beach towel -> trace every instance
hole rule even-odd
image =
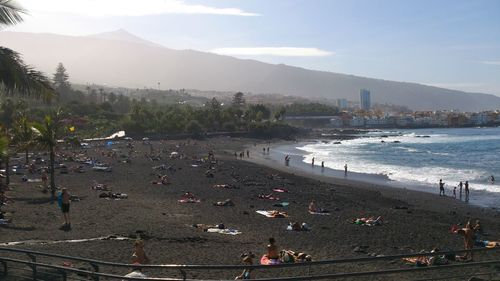
[[[212,228],[208,228],[205,232],[216,233],[228,235],[238,235],[242,233],[236,229],[226,229]]]
[[[277,203],[272,206],[279,207],[285,207],[289,206],[289,202],[279,202],[281,203]]]
[[[289,191],[287,189],[275,188],[271,190],[275,191],[274,192],[284,193],[288,193]]]
[[[284,212],[280,212],[275,210],[267,211],[263,210],[259,210],[255,212],[262,215],[263,215],[269,218],[285,218],[290,216]]]
[[[178,202],[181,203],[199,203],[202,201],[198,199],[188,198],[182,198],[184,199],[179,199]]]
[[[274,265],[279,264],[281,263],[279,259],[269,259],[267,255],[263,255],[260,261],[260,264],[263,265]]]
[[[37,178],[33,179],[27,179],[27,182],[42,182],[42,180]]]

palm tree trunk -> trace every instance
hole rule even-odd
[[[50,168],[49,166],[50,174],[50,185],[51,197],[52,203],[55,199],[55,193],[56,189],[54,173],[55,171],[54,167],[55,165],[55,154],[54,147],[50,147]]]
[[[10,158],[8,155],[5,159],[6,175],[6,185],[8,186],[10,183],[10,173],[9,169],[10,169],[9,163]]]

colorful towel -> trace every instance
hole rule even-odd
[[[228,235],[238,235],[242,233],[236,229],[225,229],[213,228],[209,228],[205,231],[212,233],[218,233]]]

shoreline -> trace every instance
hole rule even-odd
[[[293,174],[312,179],[319,179],[323,181],[337,185],[349,186],[354,185],[365,188],[367,187],[385,190],[391,190],[396,193],[401,192],[421,193],[435,197],[440,197],[438,194],[438,187],[425,189],[425,185],[412,184],[391,180],[385,175],[362,173],[348,171],[347,177],[344,176],[344,171],[321,166],[321,162],[316,162],[314,167],[304,162],[306,152],[298,149],[295,147],[317,142],[318,140],[305,139],[298,141],[280,141],[271,143],[269,154],[264,154],[259,148],[263,146],[247,145],[246,147],[254,157],[244,158],[244,160],[284,172]],[[456,200],[456,204],[500,211],[493,203],[489,204],[483,202],[479,199],[487,199],[490,192],[479,190],[474,190],[473,195],[468,202],[460,200],[447,194],[444,198]],[[287,167],[284,162],[284,157],[290,155],[290,163]],[[446,190],[451,194],[452,190]]]

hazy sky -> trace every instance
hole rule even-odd
[[[391,80],[415,82],[468,91],[486,92],[500,95],[500,1],[495,0],[258,0],[44,0],[18,0],[30,13],[25,22],[10,30],[57,33],[71,35],[84,35],[115,30],[122,28],[142,38],[176,49],[193,49],[276,63],[283,63],[313,69],[330,71]]]

